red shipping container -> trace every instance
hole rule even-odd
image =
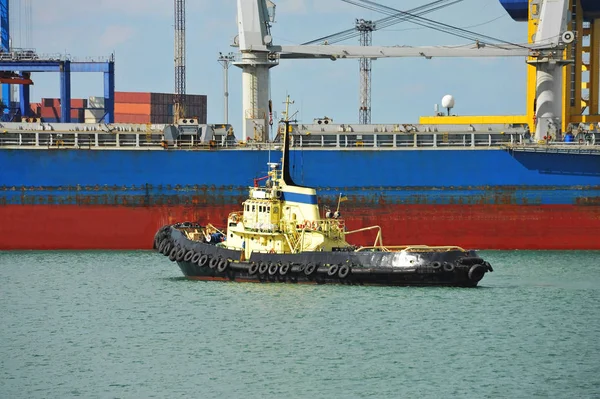
[[[150,115],[128,114],[115,114],[114,119],[116,123],[138,123],[143,124],[150,123]]]
[[[57,119],[60,117],[60,109],[58,109],[54,107],[48,107],[44,106],[40,108],[40,115],[42,118],[46,118]]]
[[[32,103],[30,104],[31,114],[33,116],[40,117],[41,107],[41,103]]]
[[[146,92],[115,92],[115,103],[130,103],[147,104],[151,103],[151,99],[152,93]]]
[[[41,100],[44,107],[59,107],[60,105],[60,99],[56,98],[45,98]]]
[[[84,117],[84,109],[80,108],[76,109],[71,109],[71,122],[74,123],[78,123],[83,121]]]
[[[71,108],[82,108],[82,109],[87,107],[87,99],[71,99]]]
[[[151,111],[151,104],[139,103],[123,103],[119,102],[114,104],[114,109],[115,113],[124,114],[149,115],[150,115]]]

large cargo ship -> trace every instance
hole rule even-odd
[[[151,116],[142,124],[108,124],[2,123],[0,137],[0,249],[151,249],[154,232],[162,225],[183,221],[222,220],[225,225],[228,213],[238,208],[253,180],[266,174],[265,163],[279,161],[278,140],[269,142],[268,73],[280,57],[375,58],[386,56],[444,56],[451,52],[467,56],[487,51],[491,54],[524,54],[527,60],[527,110],[524,116],[472,117],[440,116],[421,119],[419,124],[377,125],[338,124],[328,120],[293,125],[291,160],[292,176],[298,183],[316,187],[322,206],[334,206],[341,193],[349,200],[341,205],[348,228],[377,224],[385,230],[384,242],[442,245],[449,241],[461,246],[478,249],[600,249],[600,136],[597,129],[600,118],[600,18],[600,7],[590,0],[499,0],[515,20],[529,21],[528,41],[536,48],[504,43],[500,47],[479,42],[469,46],[415,48],[403,46],[384,48],[353,46],[274,46],[272,40],[266,0],[238,0],[239,35],[235,42],[242,56],[236,65],[242,68],[244,116],[241,141],[236,140],[230,125],[206,125],[203,119],[182,119],[178,126],[154,124]],[[110,63],[105,93],[109,109],[113,103],[114,65]],[[125,105],[120,115],[132,115],[133,110],[147,107]],[[356,240],[367,245],[374,239],[367,232]],[[171,117],[170,111],[157,109],[157,115]],[[205,111],[205,103],[199,102],[200,111]],[[68,106],[60,111],[68,117]]]
[[[398,125],[344,126],[345,131],[339,132],[339,125],[316,125],[294,125],[291,161],[292,176],[300,184],[317,187],[323,205],[335,206],[341,192],[349,199],[341,205],[349,229],[368,224],[380,225],[387,234],[383,242],[443,244],[449,239],[461,246],[482,249],[600,249],[600,145],[600,134],[581,135],[582,139],[560,145],[528,145],[521,128],[507,128],[505,132],[485,133],[485,126],[477,127],[480,132],[435,133],[436,126],[405,127]],[[120,132],[87,131],[57,133],[21,130],[18,134],[7,132],[0,135],[0,249],[146,249],[152,247],[154,233],[160,226],[186,220],[194,222],[208,218],[225,222],[229,212],[238,208],[254,178],[266,175],[265,162],[278,162],[280,155],[277,145],[234,144],[227,127],[192,126],[193,134],[182,135],[171,145],[164,145],[161,129],[145,132],[146,125],[132,125]],[[368,245],[375,238],[366,233],[358,241]]]

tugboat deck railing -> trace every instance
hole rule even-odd
[[[366,246],[358,248],[355,252],[379,251],[386,252],[398,252],[402,251],[409,252],[445,252],[456,251],[467,252],[466,250],[458,246],[438,246],[416,245],[403,245],[399,246]]]

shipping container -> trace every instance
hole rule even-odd
[[[97,123],[101,121],[104,117],[105,115],[105,110],[101,108],[88,108],[84,110],[84,122],[87,123]]]
[[[150,120],[150,115],[130,114],[117,114],[116,112],[115,117],[115,122],[118,123],[150,123],[151,119]]]
[[[41,110],[42,104],[40,103],[31,103],[30,106],[30,116],[40,117]]]
[[[57,121],[60,117],[60,109],[58,108],[44,106],[40,108],[40,116],[45,119],[48,118],[57,119]]]
[[[152,93],[144,92],[115,92],[115,103],[130,103],[147,104],[151,103]]]
[[[60,99],[54,98],[43,98],[42,101],[42,105],[45,107],[56,107],[60,106]]]
[[[71,99],[71,108],[77,108],[82,109],[87,107],[87,100],[85,99]]]
[[[80,108],[72,108],[70,113],[71,119],[71,123],[82,123],[84,120],[84,109]]]
[[[104,109],[105,107],[105,98],[103,97],[94,96],[90,96],[88,102],[88,108],[97,108]]]
[[[151,104],[133,103],[115,103],[114,108],[115,114],[126,114],[147,115],[151,115]]]

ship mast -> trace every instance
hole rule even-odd
[[[289,138],[290,128],[290,121],[288,117],[287,110],[287,104],[286,107],[286,115],[284,121],[283,147],[282,166],[282,178],[284,183],[289,186],[297,186],[292,179],[289,170],[289,152],[290,142]],[[289,104],[289,95],[287,103]]]
[[[286,105],[284,114],[284,118],[283,121],[289,121],[289,106],[290,104],[294,104],[294,101],[290,101],[290,97],[289,94],[288,94],[284,103]]]

